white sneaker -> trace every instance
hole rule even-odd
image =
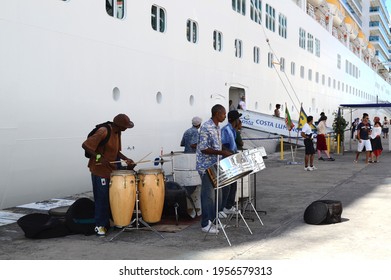
[[[318,169],[314,166],[313,166],[309,168],[312,168],[312,170],[316,170]]]
[[[204,227],[201,229],[203,232],[210,233],[219,233],[219,231],[214,224],[210,221],[208,221],[208,225]]]
[[[227,214],[222,211],[220,211],[219,214],[219,218],[227,218]]]
[[[304,170],[307,171],[313,171],[312,167],[305,167]]]
[[[96,226],[95,229],[96,235],[101,237],[105,237],[106,235],[106,228],[102,226]]]
[[[225,214],[233,214],[237,213],[237,209],[233,206],[229,209],[225,208],[224,206],[223,211]]]

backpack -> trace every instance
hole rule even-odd
[[[87,138],[88,138],[94,134],[99,128],[104,127],[106,128],[108,132],[107,135],[104,140],[102,140],[99,144],[99,146],[101,146],[105,145],[108,141],[111,135],[111,126],[112,122],[108,121],[107,122],[99,124],[97,124],[93,130],[88,133]],[[91,156],[86,150],[85,152],[85,156],[86,158],[90,158]]]

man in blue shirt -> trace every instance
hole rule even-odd
[[[221,130],[219,126],[219,123],[224,121],[226,117],[226,110],[222,105],[218,104],[211,108],[212,117],[201,126],[199,134],[199,140],[197,144],[196,155],[196,168],[200,175],[202,180],[201,191],[201,206],[202,210],[201,223],[201,227],[203,232],[215,233],[219,232],[216,225],[212,223],[216,218],[215,191],[212,181],[206,171],[209,167],[213,166],[219,160],[219,156],[225,157],[232,154],[230,151],[222,149],[221,138]]]
[[[236,130],[239,124],[240,120],[241,114],[236,110],[228,112],[228,124],[222,128],[222,141],[223,149],[226,149],[233,153],[237,153],[238,151],[237,147],[236,142],[237,131]],[[220,214],[219,212],[220,217],[226,217],[226,214],[232,214],[236,213],[236,208],[234,207],[237,188],[237,183],[236,181],[231,184],[222,188],[222,203],[220,209]]]
[[[192,127],[186,130],[183,135],[180,146],[184,147],[184,153],[195,153],[198,140],[198,130],[200,127],[202,120],[200,117],[194,117],[192,120]]]

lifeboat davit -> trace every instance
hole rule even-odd
[[[345,17],[345,11],[343,7],[341,5],[338,0],[327,0],[327,2],[330,12],[333,16],[333,25],[337,27],[339,27],[342,23]]]
[[[359,43],[360,46],[363,50],[367,48],[368,44],[368,40],[365,36],[361,30],[360,30],[356,39]]]
[[[374,47],[370,42],[367,47],[367,50],[370,57],[373,58],[375,55],[375,49]]]
[[[350,16],[348,16],[344,18],[344,23],[346,27],[347,32],[351,40],[353,40],[358,37],[359,29],[357,24]]]

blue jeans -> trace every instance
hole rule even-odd
[[[231,207],[235,205],[235,200],[237,189],[237,183],[236,181],[222,188],[222,201],[219,211],[222,211],[224,207],[228,209],[233,208]]]
[[[214,221],[216,217],[216,189],[213,186],[208,174],[204,173],[201,177],[202,182],[201,189],[201,204],[202,212],[201,223],[201,227],[206,227],[209,223],[209,219],[212,223]],[[219,206],[221,203],[221,192],[222,191],[218,190],[217,191],[219,191]]]
[[[109,187],[110,179],[101,177],[91,174],[92,183],[93,187],[93,192],[95,204],[95,222],[96,226],[101,226],[109,228],[110,224],[109,218],[110,218],[109,192]]]

